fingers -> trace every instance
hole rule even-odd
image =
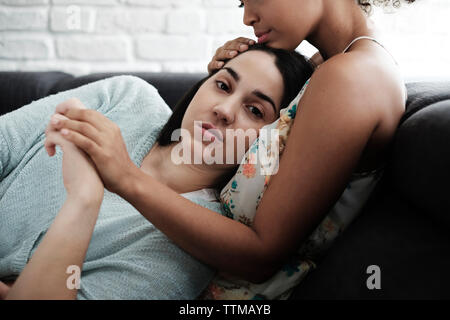
[[[208,72],[211,73],[215,70],[222,68],[224,64],[224,61],[220,61],[212,60],[208,65]]]
[[[208,65],[208,71],[211,72],[217,69],[219,69],[224,65],[225,61],[235,57],[240,53],[248,50],[249,46],[257,43],[253,40],[248,38],[241,37],[236,39],[226,42],[223,46],[217,49],[215,54],[212,60]]]
[[[61,114],[72,120],[88,123],[89,124],[100,132],[106,130],[112,126],[111,121],[98,111],[90,109],[83,109],[71,107],[61,106],[57,106],[56,111]]]
[[[57,131],[57,128],[55,127],[56,121],[67,120],[68,120],[68,118],[60,114],[53,114],[49,122],[45,131],[45,135],[47,136],[50,132],[55,131]],[[47,142],[47,139],[44,145],[45,149],[50,157],[54,155],[55,153],[55,144],[50,142]]]
[[[245,38],[240,38],[230,41],[228,41],[225,45],[217,49],[215,56],[215,60],[223,60],[232,58],[236,56],[239,52],[243,52],[249,49],[249,45],[255,44],[254,40],[249,39]]]
[[[93,126],[89,123],[70,119],[65,117],[65,119],[57,119],[58,123],[53,123],[54,128],[58,130],[67,129],[79,133],[84,136],[92,140],[99,145],[101,144],[101,133]],[[58,115],[54,115],[55,118]]]
[[[315,69],[321,64],[324,62],[323,58],[320,53],[321,52],[317,52],[309,59],[311,63],[314,67]]]
[[[57,131],[57,128],[55,127],[56,121],[60,120],[69,119],[61,113],[58,112],[58,110],[67,110],[71,108],[82,109],[87,109],[84,105],[79,99],[75,98],[71,98],[57,105],[55,112],[46,128],[45,133],[47,137],[49,132],[53,131]],[[48,155],[51,157],[56,153],[55,144],[49,141],[51,140],[46,140],[46,143],[44,145]]]
[[[79,99],[75,98],[71,98],[59,104],[55,109],[55,113],[63,115],[66,117],[71,119],[90,123],[93,126],[100,129],[104,126],[105,119],[109,120],[104,116],[100,113],[95,110],[87,109],[84,105]]]
[[[46,135],[46,139],[44,143],[45,150],[50,150],[52,146],[51,154],[49,151],[47,151],[49,155],[49,156],[53,156],[56,152],[56,145],[60,146],[60,147],[63,151],[63,152],[68,148],[73,146],[73,144],[69,141],[64,139],[60,132],[52,130],[53,131],[49,131]]]
[[[81,134],[75,131],[70,130],[65,128],[61,130],[61,135],[66,139],[84,151],[96,162],[95,159],[98,159],[100,154],[101,154],[101,149],[99,145],[97,143]]]

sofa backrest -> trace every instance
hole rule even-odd
[[[136,76],[145,80],[157,88],[160,94],[169,106],[173,108],[178,100],[182,97],[184,93],[194,85],[198,81],[208,75],[205,73],[119,73],[97,73],[79,77],[75,77],[69,74],[61,72],[0,72],[0,115],[9,112],[29,103],[49,95],[75,88],[91,82],[118,75],[127,74]]]

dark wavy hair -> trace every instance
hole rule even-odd
[[[357,0],[358,3],[364,11],[365,12],[369,15],[372,13],[372,5],[387,7],[387,6],[391,6],[395,8],[399,8],[400,7],[402,2],[409,3],[409,4],[415,2],[415,0]]]
[[[284,88],[280,109],[287,107],[291,101],[295,98],[305,83],[311,76],[314,70],[312,65],[306,57],[295,51],[288,51],[281,49],[270,48],[261,44],[256,44],[250,47],[246,52],[253,51],[260,51],[268,53],[275,57],[275,64],[282,75]],[[166,146],[172,144],[171,138],[172,132],[177,129],[181,128],[182,121],[185,113],[194,96],[202,85],[216,73],[221,69],[215,71],[195,84],[179,101],[173,109],[173,112],[168,121],[162,129],[156,142],[161,146]]]

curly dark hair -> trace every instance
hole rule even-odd
[[[372,5],[381,6],[393,6],[394,8],[398,8],[401,6],[401,2],[412,3],[416,1],[414,0],[357,0],[358,3],[361,7],[367,14],[371,14],[372,10]]]

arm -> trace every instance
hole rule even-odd
[[[69,266],[78,266],[81,270],[96,221],[100,204],[95,202],[89,203],[84,203],[75,198],[68,198],[62,207],[55,220],[47,232],[38,248],[7,294],[6,299],[75,299],[77,295],[77,289],[68,288],[67,281],[70,275],[66,271]]]
[[[124,190],[122,196],[132,204],[148,219],[165,233],[176,243],[197,258],[223,271],[240,276],[253,282],[263,282],[278,269],[285,258],[297,250],[302,243],[329,211],[342,193],[378,120],[373,107],[367,100],[367,92],[358,89],[367,86],[352,73],[352,78],[347,77],[346,65],[338,68],[323,65],[314,76],[299,106],[299,111],[290,134],[286,148],[280,163],[280,170],[272,179],[257,210],[253,226],[250,228],[224,217],[210,214],[206,209],[198,207],[181,199],[168,189],[142,174],[136,174],[133,182],[136,187],[135,192]],[[167,197],[157,199],[155,195],[167,195]],[[295,193],[291,190],[302,190]],[[151,194],[145,190],[153,190]]]
[[[60,146],[63,151],[62,165],[64,184],[67,194],[67,199],[30,260],[7,295],[5,299],[75,299],[78,291],[67,285],[70,275],[66,273],[69,266],[76,266],[81,270],[98,215],[103,196],[103,185],[93,163],[84,152],[62,137],[61,134],[49,128],[46,132],[46,144],[51,143]],[[60,114],[59,118],[65,119]]]

